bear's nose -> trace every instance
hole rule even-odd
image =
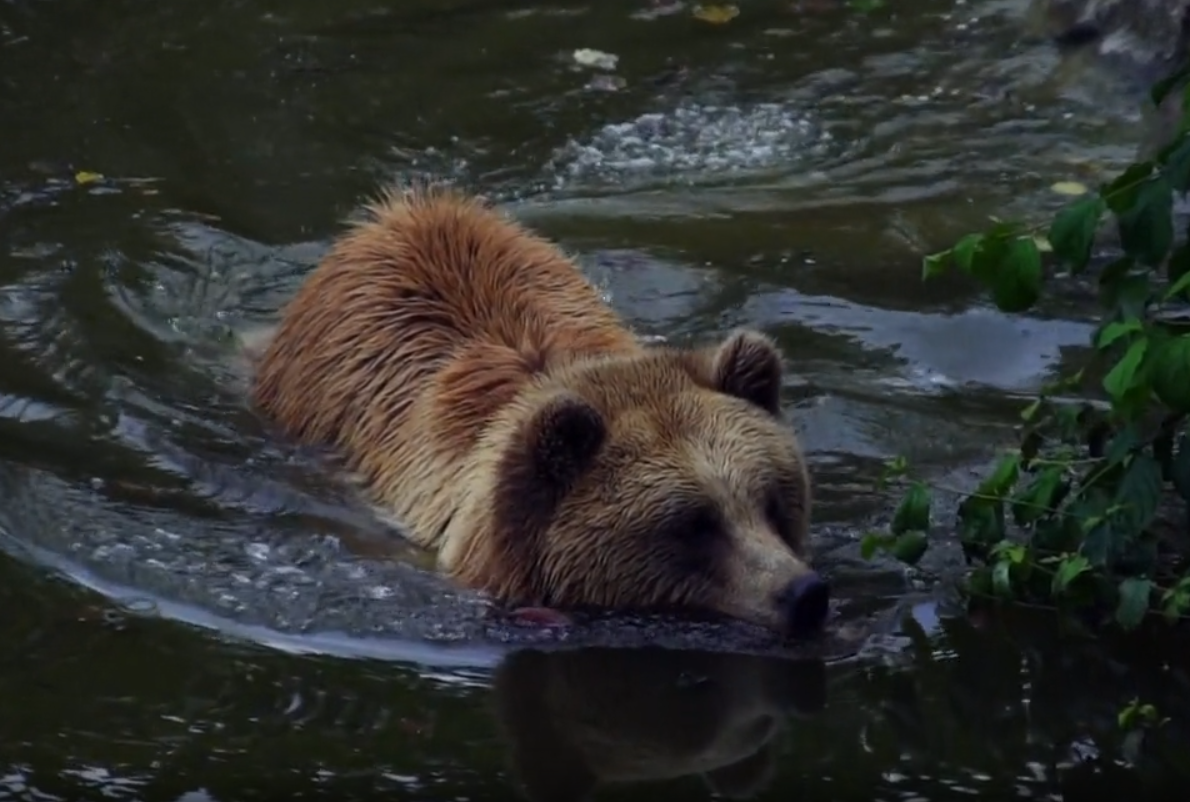
[[[814,572],[809,572],[792,581],[779,595],[778,604],[785,622],[785,629],[791,637],[804,637],[814,634],[822,629],[828,614],[830,593],[829,584]]]

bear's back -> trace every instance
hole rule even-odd
[[[252,398],[259,408],[300,441],[336,446],[378,496],[403,518],[419,518],[417,508],[437,499],[450,481],[463,481],[461,461],[488,421],[538,372],[587,355],[636,352],[636,340],[564,253],[491,208],[447,190],[387,195],[367,209],[369,215],[341,237],[285,308],[277,331],[256,366]]]

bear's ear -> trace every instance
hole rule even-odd
[[[715,350],[711,360],[711,379],[714,388],[721,392],[750,402],[775,415],[780,414],[780,394],[783,370],[781,355],[774,342],[763,334],[750,330],[739,330],[734,333]]]
[[[600,412],[586,400],[571,392],[563,391],[552,397],[534,412],[522,430],[523,456],[535,482],[554,487],[569,485],[588,468],[605,440],[606,424]]]

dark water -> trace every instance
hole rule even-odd
[[[859,559],[857,537],[889,501],[872,488],[884,459],[900,453],[956,488],[1011,435],[1020,400],[1083,353],[1094,310],[1074,291],[1030,316],[1005,316],[958,282],[919,283],[918,255],[982,225],[988,214],[1041,214],[1063,200],[1048,189],[1057,180],[1092,183],[1128,162],[1141,139],[1133,86],[1065,59],[1024,32],[1027,2],[921,0],[865,17],[828,2],[749,2],[728,26],[700,24],[676,4],[417,0],[395,3],[0,0],[0,638],[0,799],[237,800],[281,796],[576,800],[598,785],[601,798],[655,795],[910,799],[1057,797],[1168,784],[1178,777],[1187,677],[1167,655],[1132,660],[1031,619],[1007,625],[946,620],[935,576],[954,575],[957,550],[939,546],[921,577]],[[497,199],[572,251],[641,333],[661,337],[713,336],[744,323],[775,335],[795,365],[786,394],[790,419],[803,435],[817,486],[816,542],[839,599],[832,634],[817,645],[781,650],[753,631],[656,621],[594,621],[563,635],[514,629],[491,620],[483,601],[450,588],[389,534],[307,454],[274,440],[243,403],[232,333],[268,320],[322,253],[341,220],[383,181],[444,176]],[[1115,723],[1118,709],[1138,695],[1174,718],[1135,757]],[[619,55],[614,73],[573,64],[577,47]]]

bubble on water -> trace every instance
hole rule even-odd
[[[634,177],[659,177],[687,174],[717,174],[769,168],[822,154],[832,141],[831,135],[802,111],[787,104],[768,102],[750,106],[683,104],[668,113],[649,112],[627,122],[606,124],[585,141],[571,140],[555,152],[549,165],[560,184],[569,179],[621,180]]]

